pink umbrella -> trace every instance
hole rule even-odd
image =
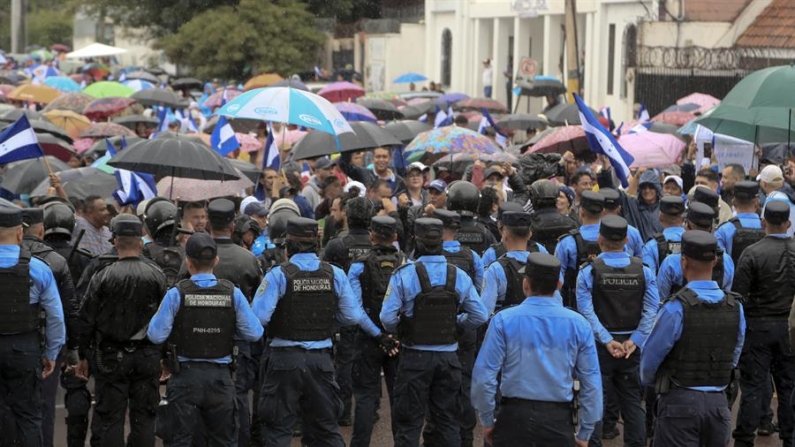
[[[240,144],[241,151],[250,153],[259,151],[263,145],[257,138],[245,133],[236,132],[235,134]]]
[[[321,89],[317,94],[332,102],[342,102],[355,99],[365,94],[364,88],[355,84],[345,81],[341,81],[330,84]]]
[[[656,122],[661,122],[678,126],[682,126],[696,117],[694,113],[690,112],[676,111],[670,112],[664,112],[657,115],[650,120]]]
[[[561,127],[544,137],[532,146],[530,150],[531,153],[558,153],[562,154],[569,150],[576,155],[589,150],[589,145],[584,131],[582,125],[570,125],[572,126]]]
[[[635,160],[631,167],[661,167],[680,163],[682,151],[685,149],[685,143],[673,135],[653,132],[642,132],[623,135],[618,139],[619,144],[628,152],[633,156]]]
[[[223,101],[224,92],[226,92],[226,100],[229,101],[244,92],[237,89],[228,88],[226,89],[222,89],[211,95],[204,101],[203,105],[211,109],[216,107],[220,107]]]
[[[346,120],[350,122],[353,121],[366,121],[374,123],[378,121],[375,115],[370,110],[363,106],[354,102],[339,102],[333,104],[341,113]]]
[[[283,132],[275,132],[274,137],[274,141],[278,147],[282,147],[285,143],[291,146],[295,144],[303,138],[308,132],[304,131],[296,130],[288,130]]]
[[[414,105],[423,104],[429,100],[428,98],[423,98],[417,97],[419,98],[413,98],[408,100],[407,105]]]
[[[82,154],[92,147],[95,141],[93,138],[82,138],[74,140],[73,145],[78,154]]]
[[[701,93],[693,93],[689,95],[679,99],[676,104],[678,105],[689,104],[696,104],[701,107],[696,111],[703,113],[707,111],[722,101],[710,95]]]
[[[180,178],[167,176],[160,180],[157,185],[158,194],[163,197],[173,197],[183,201],[200,201],[218,197],[235,196],[241,195],[245,189],[253,186],[253,182],[238,170],[236,169],[237,174],[240,176],[240,180],[228,181],[198,180],[199,179]]]

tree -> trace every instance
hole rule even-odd
[[[223,6],[201,13],[180,28],[176,34],[161,39],[157,44],[172,62],[191,68],[196,76],[241,79],[257,73],[275,72],[286,76],[311,66],[316,59],[316,52],[325,39],[315,28],[314,18],[298,0],[241,0],[237,7]]]
[[[29,45],[39,45],[47,48],[53,44],[70,44],[73,36],[73,18],[54,10],[41,9],[31,13],[28,17],[28,41]]]

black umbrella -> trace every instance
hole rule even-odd
[[[87,150],[81,155],[85,156],[89,156],[93,158],[98,158],[105,154],[107,149],[106,138],[112,144],[117,152],[121,150],[121,142],[123,137],[127,147],[145,139],[139,137],[123,136],[114,136],[111,137],[99,139]]]
[[[35,119],[29,121],[32,128],[37,132],[41,132],[49,134],[65,141],[71,144],[74,139],[61,128],[49,122],[42,119]]]
[[[403,143],[407,144],[415,138],[420,133],[430,130],[432,127],[426,123],[412,120],[406,120],[400,121],[391,122],[385,125],[384,129],[389,132]]]
[[[142,70],[137,70],[126,74],[126,79],[131,80],[135,79],[140,80],[147,81],[155,85],[159,85],[161,81],[158,77],[146,71]]]
[[[355,133],[344,133],[339,135],[340,146],[341,152],[345,152],[391,146],[398,146],[403,144],[389,132],[373,123],[365,122],[351,122],[350,124]],[[310,132],[299,141],[292,149],[293,158],[298,160],[317,157],[332,154],[338,151],[334,136],[321,132]]]
[[[542,129],[548,126],[548,120],[542,116],[530,114],[514,114],[512,115],[508,115],[498,120],[496,124],[499,128],[503,129],[518,130],[523,131],[529,129]]]
[[[544,112],[544,113],[551,126],[561,126],[566,125],[581,124],[579,113],[579,110],[575,104],[571,103],[560,103]],[[599,116],[598,112],[589,108],[594,116]]]
[[[551,96],[557,96],[566,93],[567,89],[563,83],[556,79],[545,79],[544,78],[535,80],[531,89],[527,89],[523,88],[521,91],[521,95],[536,97]]]
[[[262,172],[260,168],[250,163],[243,160],[235,159],[227,159],[233,167],[240,171],[243,175],[256,184],[258,182]]]
[[[31,192],[41,181],[48,178],[49,172],[42,157],[37,159],[24,160],[7,164],[0,188],[4,189],[14,194],[22,194]],[[47,160],[53,172],[57,172],[65,170],[72,169],[69,165],[62,161],[52,156],[47,156]]]
[[[10,122],[14,122],[20,118],[23,114],[27,117],[29,121],[37,120],[41,119],[41,115],[37,112],[26,109],[14,109],[4,114],[0,119],[0,121]]]
[[[120,117],[112,119],[113,122],[124,126],[134,131],[136,130],[137,123],[144,123],[147,127],[151,128],[155,128],[159,126],[160,122],[157,118],[153,117],[148,117],[144,115],[130,115],[126,116]]]
[[[197,142],[197,139],[178,136],[171,138],[158,138],[144,140],[130,146],[113,157],[107,164],[111,166],[132,171],[149,173],[159,176],[167,176],[211,180],[236,180],[240,177],[228,161],[204,144]]]
[[[161,105],[176,107],[187,107],[188,104],[186,100],[173,91],[159,88],[147,89],[139,91],[133,94],[131,98],[146,106]]]
[[[74,169],[65,170],[58,173],[60,179],[64,189],[69,197],[75,197],[79,199],[84,199],[91,195],[97,195],[104,198],[111,196],[118,186],[115,176],[102,171],[94,167],[83,167]],[[46,195],[47,191],[50,186],[49,179],[44,179],[30,194],[31,197],[38,197]]]
[[[201,89],[203,86],[203,82],[195,78],[191,78],[180,78],[173,81],[170,85],[175,89],[179,89],[179,90],[192,88]]]
[[[437,110],[438,107],[435,100],[429,100],[419,104],[410,105],[405,107],[401,110],[405,118],[410,119],[416,119],[430,112]]]
[[[395,105],[388,101],[376,99],[361,99],[357,101],[357,103],[367,108],[380,120],[394,120],[403,118],[403,113],[397,109]]]

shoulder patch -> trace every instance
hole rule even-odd
[[[268,283],[267,279],[263,279],[260,285],[255,293],[255,296],[264,294],[266,289],[267,289]]]

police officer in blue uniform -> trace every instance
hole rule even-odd
[[[522,303],[497,313],[491,321],[473,373],[472,402],[478,412],[484,431],[484,439],[494,447],[535,446],[585,447],[592,435],[595,426],[602,416],[602,384],[593,332],[587,321],[574,311],[564,308],[556,297],[559,286],[560,262],[553,256],[541,253],[532,253],[528,256],[526,268],[522,269],[524,294],[528,296]],[[574,436],[576,424],[572,417],[578,410],[575,400],[575,380],[579,380],[579,404],[581,408],[579,420],[579,431]],[[495,402],[498,386],[502,397],[495,424]]]
[[[165,397],[166,403],[159,408],[157,426],[159,435],[164,441],[165,446],[191,446],[198,419],[206,422],[203,430],[209,445],[236,445],[236,394],[230,369],[236,333],[241,339],[253,342],[262,337],[263,329],[242,292],[229,281],[216,278],[212,272],[219,260],[216,243],[208,233],[197,233],[190,237],[186,245],[187,267],[192,277],[169,289],[149,325],[147,332],[148,339],[155,344],[167,343],[169,358],[166,367],[170,374]]]
[[[368,447],[370,443],[378,405],[381,394],[381,371],[383,373],[390,405],[393,401],[393,390],[397,367],[397,358],[384,350],[377,340],[359,331],[356,340],[357,353],[352,370],[352,388],[356,403],[353,432],[349,447]],[[394,218],[387,216],[377,216],[372,219],[370,230],[370,240],[373,246],[368,254],[354,260],[348,273],[352,291],[362,305],[370,320],[380,327],[379,317],[388,284],[394,270],[406,262],[406,256],[394,247],[393,243],[397,238],[397,224]]]
[[[482,257],[484,268],[488,268],[492,263],[506,254],[507,250],[503,241],[501,240],[487,249],[484,253]],[[515,202],[503,202],[499,207],[497,222],[498,228],[501,234],[504,223],[503,215],[507,212],[523,212],[524,208],[519,204]],[[527,240],[525,251],[530,252],[536,252],[549,253],[543,246],[532,239],[533,235],[531,231]]]
[[[561,261],[561,272],[564,282],[561,291],[564,306],[576,310],[576,285],[577,275],[581,266],[589,259],[598,255],[599,251],[597,240],[599,229],[599,223],[604,211],[604,198],[601,194],[591,191],[584,191],[581,197],[579,217],[582,224],[579,229],[571,231],[560,239],[556,247],[555,256]]]
[[[735,195],[732,202],[737,215],[719,226],[715,233],[720,248],[730,255],[735,265],[739,262],[740,256],[745,249],[759,241],[765,236],[760,217],[757,213],[759,206],[758,198],[759,188],[758,182],[742,181],[735,184]]]
[[[590,323],[598,343],[605,347],[598,352],[603,388],[606,394],[614,388],[624,421],[624,444],[629,447],[646,446],[645,415],[641,404],[642,390],[640,386],[638,369],[640,353],[635,351],[643,345],[650,331],[660,302],[653,270],[643,265],[641,258],[629,257],[624,248],[627,242],[627,221],[619,216],[605,216],[600,224],[598,243],[602,252],[579,271],[577,286],[578,310]],[[601,446],[601,424],[598,424],[590,445]]]
[[[0,279],[5,291],[0,297],[0,401],[7,407],[13,431],[0,434],[1,440],[15,446],[37,447],[42,445],[42,403],[40,398],[42,382],[54,372],[57,357],[66,340],[64,312],[53,273],[45,263],[20,246],[23,239],[22,209],[0,206]],[[45,313],[43,350],[40,340],[40,311]]]
[[[731,415],[725,391],[732,379],[732,373],[739,360],[745,333],[745,323],[742,307],[736,294],[722,290],[712,278],[712,270],[716,263],[718,246],[716,238],[710,233],[696,230],[686,232],[682,238],[682,262],[687,285],[665,301],[643,349],[640,368],[643,385],[654,385],[659,396],[656,405],[656,423],[654,431],[653,446],[722,447],[729,445],[731,428]]]
[[[299,409],[304,430],[312,436],[314,445],[340,447],[345,445],[339,430],[338,421],[342,408],[334,375],[334,366],[331,353],[334,322],[344,326],[359,325],[370,337],[377,337],[382,346],[392,347],[394,340],[375,325],[367,316],[353,294],[348,280],[342,269],[321,261],[316,254],[319,247],[317,221],[305,218],[290,218],[288,222],[286,246],[289,261],[270,270],[266,275],[255,296],[253,310],[266,330],[269,338],[268,363],[262,366],[263,374],[259,406],[260,417],[264,424],[263,435],[265,447],[286,447],[290,445]]]
[[[621,198],[619,192],[611,188],[600,188],[599,193],[603,195],[605,199],[605,216],[609,215],[622,216]],[[643,239],[638,229],[632,225],[628,225],[627,230],[627,236],[628,240],[627,245],[630,256],[642,258]]]
[[[474,250],[463,244],[456,239],[461,226],[461,216],[456,212],[444,209],[434,210],[432,217],[436,219],[441,220],[444,226],[442,237],[442,254],[446,257],[448,262],[465,271],[470,277],[478,292],[480,292],[482,284],[484,272],[484,265],[480,256]]]
[[[414,229],[417,260],[398,269],[391,278],[380,316],[384,329],[389,332],[398,332],[403,347],[394,390],[394,402],[392,413],[395,447],[414,447],[418,445],[427,410],[431,408],[433,412],[434,434],[441,446],[461,447],[459,414],[462,379],[462,368],[457,355],[457,332],[476,329],[487,321],[487,315],[469,276],[463,271],[448,263],[442,253],[443,224],[439,219],[421,218],[416,220]]]
[[[773,200],[765,206],[763,226],[766,236],[760,241],[744,250],[740,258],[732,291],[741,296],[747,324],[745,343],[740,360],[740,378],[741,400],[736,429],[733,434],[735,445],[743,447],[754,445],[754,433],[764,420],[762,409],[769,405],[770,400],[768,386],[772,375],[779,404],[777,413],[780,437],[784,446],[790,446],[792,439],[794,420],[790,400],[795,382],[795,358],[788,335],[788,319],[795,294],[795,266],[792,261],[795,257],[795,243],[786,232],[791,226],[788,203]]]
[[[681,236],[685,231],[683,214],[685,210],[685,205],[683,197],[673,196],[665,196],[660,199],[660,212],[659,221],[663,228],[662,233],[655,233],[652,238],[643,246],[642,255],[643,262],[657,274],[662,263],[668,255],[681,253]]]
[[[657,279],[659,294],[663,298],[671,295],[684,285],[686,281],[683,272],[681,262],[681,254],[670,254],[661,264]],[[712,232],[714,222],[716,214],[712,208],[700,202],[691,202],[688,209],[685,224],[685,229]],[[713,270],[714,279],[722,278],[721,286],[724,290],[731,291],[734,274],[734,265],[730,256],[719,248],[719,256],[716,266]]]

